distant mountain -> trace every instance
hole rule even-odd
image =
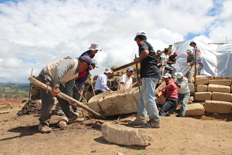
[[[21,85],[29,85],[31,83],[14,83],[12,84]],[[9,83],[0,83],[0,85],[7,84]]]
[[[12,83],[8,83],[6,84],[1,84],[0,87],[0,98],[10,99],[11,98],[23,98],[28,97],[30,86],[29,84],[23,85],[19,85]]]

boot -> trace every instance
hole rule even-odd
[[[160,128],[160,122],[155,120],[152,120],[148,121],[148,122],[141,125],[141,127],[148,128]]]
[[[44,123],[40,123],[38,127],[39,132],[44,133],[50,133],[52,129],[50,127],[49,129],[49,124],[46,122],[42,122]]]

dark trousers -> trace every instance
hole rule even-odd
[[[167,112],[171,112],[169,113],[173,114],[176,108],[176,107],[178,100],[179,99],[169,97],[169,99],[168,97],[166,101],[160,110],[159,113],[160,116],[167,116]]]
[[[40,123],[45,122],[47,122],[49,125],[49,121],[51,117],[51,111],[54,104],[54,96],[53,96],[49,93],[45,92],[47,91],[41,88],[40,90],[41,100],[42,100],[41,115],[39,119],[40,121]],[[71,107],[69,103],[65,100],[58,97],[57,98],[63,111],[68,118],[72,118],[77,115],[71,110]],[[44,76],[40,75],[39,75],[38,79],[43,83],[50,82],[50,85],[53,89],[54,85],[53,82],[47,80]],[[65,93],[66,92],[65,87],[61,84],[59,88],[61,92]]]
[[[104,91],[99,90],[95,90],[95,95],[97,95],[103,92]]]

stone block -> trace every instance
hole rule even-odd
[[[232,102],[232,94],[228,93],[218,92],[212,92],[212,100],[226,101],[231,102]]]
[[[89,107],[93,110],[99,113],[101,113],[103,112],[105,116],[111,116],[125,114],[136,112],[137,112],[138,105],[139,101],[139,92],[138,88],[130,88],[132,89],[121,90],[119,91],[107,92],[96,95],[89,100],[88,103]]]
[[[102,130],[102,135],[105,140],[111,143],[114,143],[120,145],[125,145],[129,146],[132,145],[147,146],[151,144],[153,140],[153,136],[152,135],[148,130],[144,129],[139,129],[128,127],[121,125],[117,124],[113,124],[109,122],[105,122],[102,126],[101,128]]]
[[[210,100],[206,100],[204,106],[206,112],[215,113],[215,112],[221,114],[227,114],[231,112],[232,103],[231,102],[221,101]]]
[[[211,92],[196,92],[195,95],[195,99],[196,101],[200,101],[211,100]]]
[[[208,86],[206,85],[197,85],[197,92],[207,92],[208,90]]]
[[[202,79],[197,79],[196,81],[196,85],[204,84],[202,85],[207,84],[209,83],[209,79],[207,78],[200,78]]]
[[[201,75],[197,75],[196,77],[197,81],[198,79],[207,78],[207,76]]]
[[[218,79],[216,80],[209,80],[209,84],[215,84],[220,85],[231,86],[231,79]]]
[[[204,115],[205,111],[204,106],[202,104],[198,103],[193,103],[195,104],[188,104],[186,110],[185,116],[191,116],[195,115],[199,116],[200,115]]]
[[[221,92],[230,93],[230,86],[218,85],[213,84],[209,84],[208,87],[208,91],[211,92]]]
[[[190,91],[190,95],[193,95],[195,93],[194,84],[192,83],[188,83],[188,84]]]

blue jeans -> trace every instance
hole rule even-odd
[[[178,92],[178,102],[176,106],[178,105],[181,100],[184,100],[182,102],[182,106],[179,113],[179,116],[185,116],[185,114],[187,106],[188,101],[190,97],[190,93],[189,92],[185,94],[179,94]]]
[[[139,98],[140,99],[138,107],[138,116],[146,118],[148,112],[150,120],[154,120],[155,121],[160,122],[161,120],[158,113],[158,109],[156,104],[155,99],[154,91],[156,87],[156,85],[159,79],[157,78],[142,78],[142,83]]]

